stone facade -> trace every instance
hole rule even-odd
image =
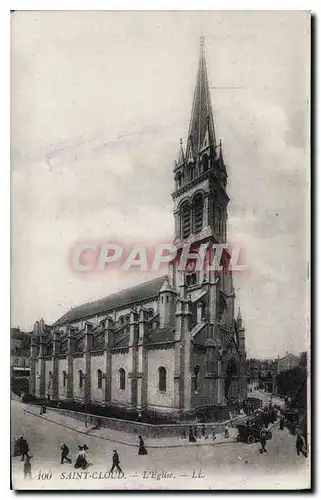
[[[91,303],[74,308],[49,327],[41,320],[35,323],[31,349],[30,392],[42,398],[48,395],[55,399],[89,402],[104,406],[115,405],[139,410],[146,409],[180,416],[196,408],[225,404],[230,400],[239,400],[247,397],[245,331],[240,313],[235,319],[234,310],[235,295],[232,274],[228,267],[230,256],[226,248],[222,254],[223,271],[215,269],[210,257],[198,271],[193,264],[193,257],[188,256],[187,266],[181,268],[179,259],[187,246],[197,253],[202,245],[225,243],[227,239],[227,173],[221,143],[216,143],[213,117],[206,72],[204,48],[202,43],[188,140],[185,149],[181,143],[178,158],[174,167],[175,190],[172,194],[174,205],[176,258],[170,263],[167,275]]]

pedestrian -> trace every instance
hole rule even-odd
[[[306,442],[301,430],[298,428],[297,430],[296,447],[298,457],[301,453],[306,459],[307,457],[307,455]]]
[[[32,478],[31,469],[30,457],[27,456],[25,460],[23,469],[24,475],[25,480],[27,477],[31,479]]]
[[[265,427],[263,426],[260,432],[260,439],[261,449],[259,450],[262,455],[263,452],[267,452],[266,445],[267,435],[267,431]]]
[[[118,471],[118,472],[122,473],[123,472],[119,464],[120,464],[119,456],[117,452],[117,450],[113,450],[112,466],[110,470],[110,473],[112,473],[116,467]]]
[[[194,435],[196,440],[200,437],[199,434],[199,430],[197,426],[194,426]]]
[[[147,451],[145,447],[144,442],[141,435],[139,437],[139,448],[138,455],[147,455]]]
[[[13,456],[20,456],[21,454],[21,439],[23,439],[23,436],[19,436],[19,437],[15,439],[14,446]]]
[[[282,416],[279,423],[279,430],[283,431],[284,430],[285,422],[284,418]]]
[[[187,434],[185,428],[182,429],[181,439],[186,439],[187,438]]]
[[[29,450],[29,448],[28,443],[26,439],[22,437],[20,440],[20,447],[21,457],[21,461],[24,461],[25,457],[29,459],[30,458],[28,454]]]
[[[72,462],[70,458],[68,457],[69,453],[69,449],[67,445],[64,443],[61,447],[61,462],[59,463],[63,464],[65,460],[70,463]]]
[[[193,428],[191,427],[189,427],[189,442],[196,442],[196,440],[193,432]]]
[[[83,446],[78,446],[79,451],[74,467],[76,468],[80,468],[84,470],[88,467],[88,463],[86,457],[86,451]]]
[[[227,424],[224,429],[224,438],[229,438],[229,429]]]
[[[214,426],[212,428],[212,440],[215,441],[216,439],[216,430]]]
[[[205,425],[202,425],[201,431],[201,435],[205,440],[206,430]]]

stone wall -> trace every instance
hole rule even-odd
[[[148,407],[162,411],[172,411],[174,407],[174,349],[149,349],[147,354],[148,358]],[[159,368],[163,366],[166,370],[166,392],[159,391]]]
[[[184,429],[186,431],[189,427],[196,427],[201,428],[204,424],[209,434],[214,426],[217,434],[223,432],[225,425],[230,423],[230,421],[220,422],[208,422],[205,424],[186,423],[155,425],[138,422],[134,422],[126,420],[104,417],[88,414],[87,417],[88,426],[95,426],[98,418],[102,427],[122,431],[129,433],[136,433],[145,437],[152,437],[181,436]],[[51,411],[73,418],[79,421],[85,422],[87,414],[70,410],[56,409],[51,408],[46,410],[50,414]]]
[[[73,360],[73,398],[76,400],[84,400],[85,396],[85,379],[83,379],[82,386],[83,387],[80,387],[79,380],[79,371],[81,370],[84,376],[85,374],[85,360],[84,356],[80,357],[75,357]]]
[[[106,357],[103,351],[102,354],[96,355],[91,355],[91,399],[93,403],[105,403],[105,394],[106,378],[103,378],[101,388],[98,388],[98,377],[97,373],[99,369],[104,375],[106,371]],[[110,376],[111,374],[109,373],[105,376]]]
[[[112,353],[112,369],[111,392],[111,397],[112,403],[114,403],[127,406],[131,404],[131,399],[130,386],[128,376],[130,365],[130,360],[128,352],[121,352],[117,353]],[[125,390],[120,389],[120,377],[119,370],[124,368],[125,372]]]
[[[65,359],[58,359],[58,398],[61,399],[66,399],[67,397],[67,379],[66,377],[65,384],[64,386],[64,376],[63,372],[65,371],[67,376],[68,374],[68,363],[67,358],[63,358]]]

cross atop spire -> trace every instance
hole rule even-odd
[[[207,146],[216,147],[214,124],[211,101],[207,75],[206,63],[204,50],[205,40],[205,36],[200,36],[200,52],[198,69],[193,101],[186,152],[186,158],[191,158],[191,154],[195,160],[202,150],[206,141],[208,142]]]

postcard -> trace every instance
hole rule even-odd
[[[311,14],[305,11],[12,11],[11,16],[11,347],[11,483],[14,490],[305,490],[311,488],[310,363],[310,129],[310,61]]]

